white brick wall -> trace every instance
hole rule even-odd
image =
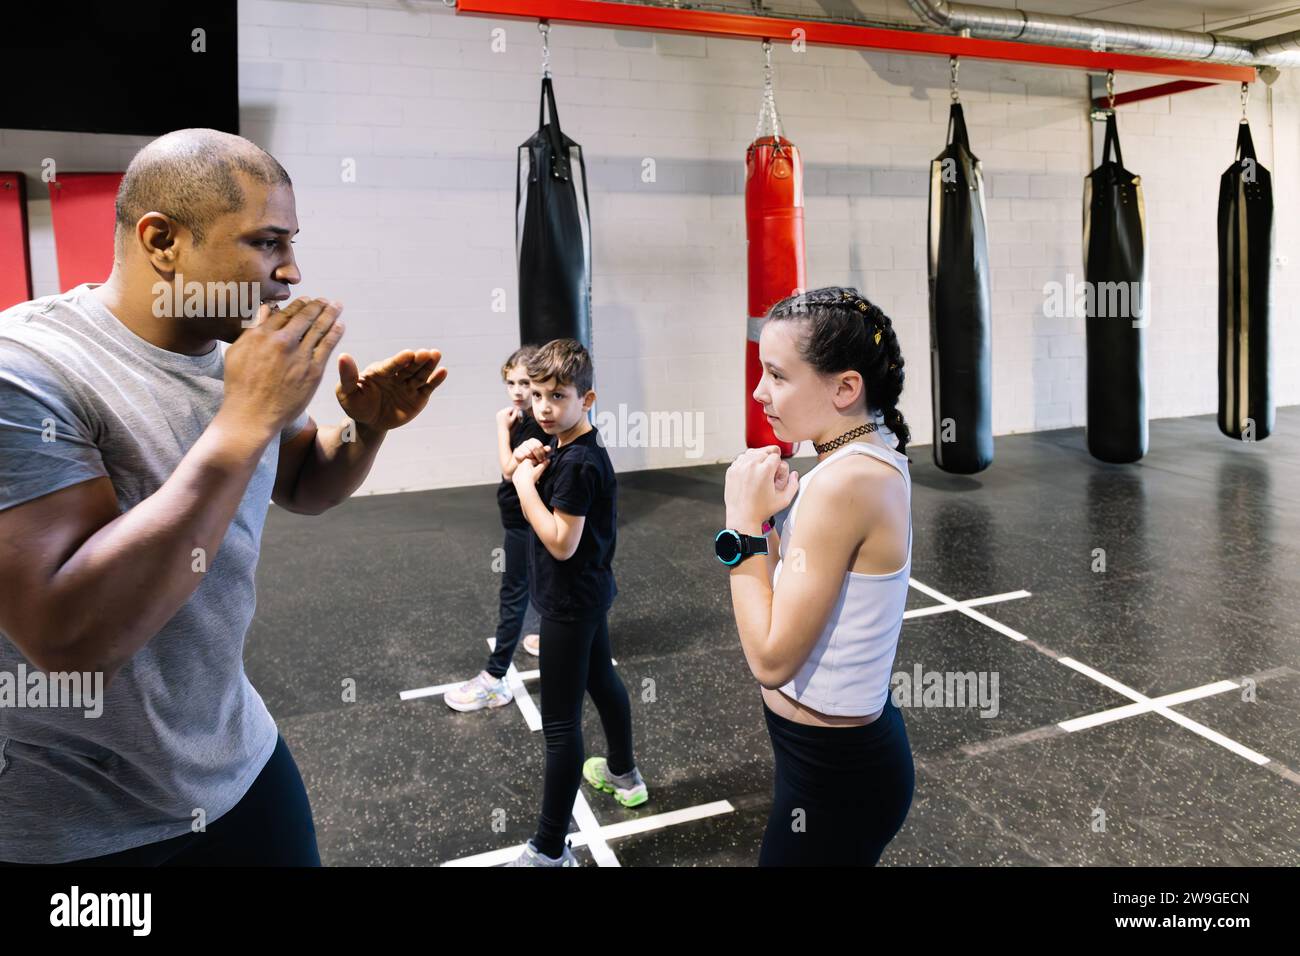
[[[493,412],[505,402],[496,368],[517,342],[514,261],[515,147],[536,128],[540,43],[535,23],[462,17],[435,3],[407,10],[291,0],[240,0],[242,131],[278,157],[296,181],[302,291],[344,300],[349,331],[342,347],[364,364],[407,347],[441,347],[451,374],[419,421],[392,434],[362,492],[386,492],[495,481]],[[700,411],[705,425],[703,457],[688,459],[684,448],[613,448],[619,470],[675,466],[733,458],[743,447],[745,270],[742,161],[759,106],[762,55],[756,43],[556,25],[551,32],[551,65],[564,127],[586,149],[594,238],[594,350],[601,410]],[[918,444],[931,441],[925,230],[928,162],[943,146],[949,100],[944,59],[812,47],[802,54],[776,47],[778,108],[806,163],[806,247],[809,285],[855,284],[893,318],[909,366],[902,407]],[[1083,179],[1093,163],[1086,78],[1079,72],[970,61],[961,66],[962,94],[973,144],[986,175],[994,312],[994,431],[996,435],[1084,424],[1083,319],[1044,317],[1044,283],[1081,279],[1080,212]],[[1151,309],[1147,407],[1152,418],[1210,413],[1216,408],[1216,204],[1218,176],[1231,160],[1238,110],[1237,89],[1224,85],[1121,108],[1120,126],[1126,164],[1144,177],[1149,225]],[[1300,403],[1300,338],[1295,305],[1300,246],[1295,169],[1300,160],[1300,80],[1286,74],[1271,90],[1257,85],[1250,105],[1254,136],[1277,191],[1275,323],[1276,397],[1279,405]],[[145,138],[1,131],[0,166],[38,175],[42,157],[56,157],[62,170],[122,169]],[[30,202],[36,295],[58,288],[47,200],[38,190]],[[339,420],[331,377],[310,408],[319,421]],[[339,181],[344,157],[357,161],[357,183]],[[656,159],[657,182],[641,183],[642,159]],[[506,289],[507,313],[490,311],[496,288]],[[1157,81],[1121,76],[1120,90]],[[504,30],[505,51],[491,49],[494,29]]]

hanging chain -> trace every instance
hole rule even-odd
[[[1240,95],[1240,100],[1242,109],[1241,124],[1248,124],[1247,107],[1250,92],[1249,84],[1243,81],[1241,84]]]
[[[763,98],[755,135],[756,140],[764,135],[764,124],[766,120],[769,125],[771,132],[779,148],[781,137],[780,120],[776,110],[773,79],[772,46],[770,39],[764,38],[763,43],[763,48],[765,60],[764,69],[764,85]]]
[[[1106,86],[1108,102],[1108,108],[1109,112],[1113,113],[1115,108],[1114,71],[1108,69],[1106,80]]]
[[[542,70],[544,78],[551,78],[550,62],[548,38],[550,27],[549,21],[541,20],[538,24],[538,28],[542,38]]]
[[[959,102],[958,82],[959,60],[958,56],[950,56],[950,94],[951,100],[955,103]]]

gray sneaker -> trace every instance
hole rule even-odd
[[[558,859],[548,857],[540,853],[529,840],[525,845],[523,852],[512,862],[504,864],[508,867],[575,867],[580,865],[566,842],[564,846],[562,856]]]
[[[613,794],[616,800],[625,807],[632,808],[645,803],[648,798],[648,789],[639,771],[636,767],[621,777],[616,777],[609,773],[606,758],[600,757],[591,757],[583,764],[583,775],[589,784],[601,791]]]

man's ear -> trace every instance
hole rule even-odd
[[[596,397],[596,392],[593,390],[588,390],[583,399],[583,407],[584,411],[589,411],[594,404]]]
[[[170,279],[177,267],[179,226],[165,214],[150,211],[136,223],[135,236],[142,252],[156,271]]]

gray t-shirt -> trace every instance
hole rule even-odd
[[[243,646],[255,605],[255,571],[281,445],[307,424],[305,413],[267,447],[216,555],[208,555],[202,582],[189,599],[103,690],[101,716],[90,717],[86,708],[0,706],[0,862],[53,863],[108,854],[189,833],[200,809],[209,825],[240,801],[270,757],[277,742],[277,727],[243,669]],[[224,343],[195,357],[158,348],[128,330],[84,285],[0,312],[0,511],[65,487],[107,475],[123,513],[151,495],[167,480],[216,414],[223,400]],[[35,672],[7,636],[0,632],[0,676]],[[130,605],[143,596],[123,593],[115,599]]]

